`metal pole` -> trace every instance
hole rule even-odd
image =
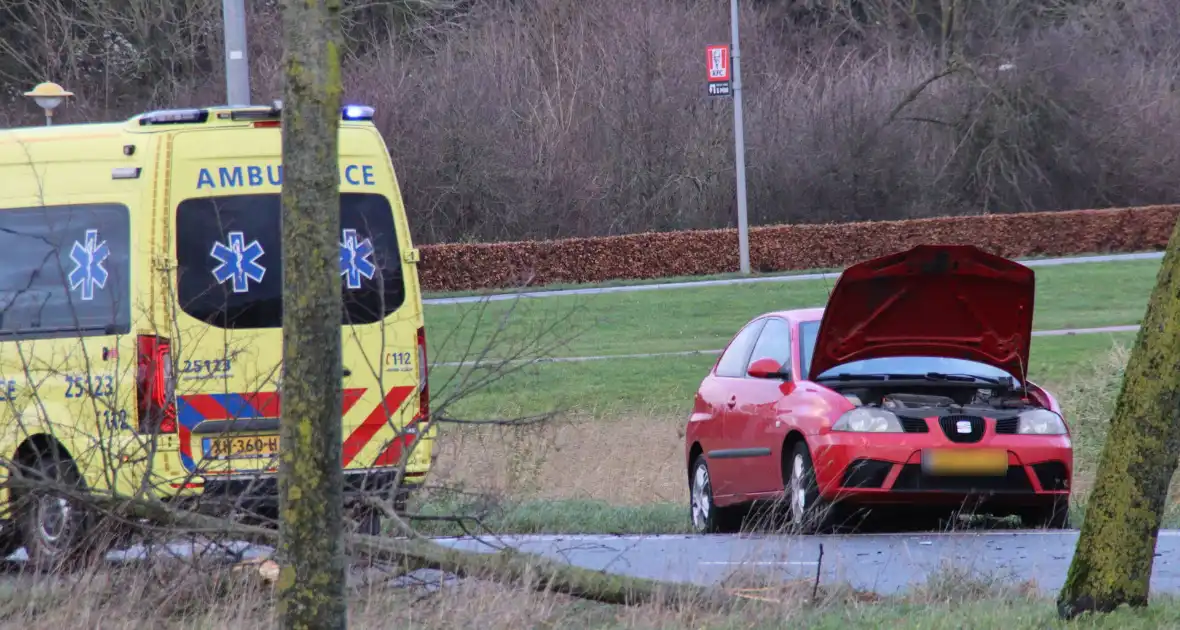
[[[244,0],[223,0],[223,28],[225,44],[225,59],[227,95],[227,105],[251,105],[250,82]]]
[[[740,268],[741,273],[745,275],[750,273],[749,247],[748,236],[744,140],[742,108],[742,89],[740,65],[738,0],[731,0],[731,16],[732,56],[735,152]]]

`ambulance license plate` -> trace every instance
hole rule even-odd
[[[261,436],[248,436],[225,438],[203,438],[203,450],[206,458],[215,459],[237,459],[266,458],[277,454],[279,449],[279,435],[265,435]]]

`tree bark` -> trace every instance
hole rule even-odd
[[[1110,612],[1121,604],[1146,606],[1157,538],[1169,485],[1180,457],[1180,221],[1171,236],[1143,322],[1129,360],[1072,563],[1066,581],[1058,597],[1059,616],[1068,619],[1085,612]]]
[[[343,513],[341,365],[341,294],[338,240],[340,236],[338,150],[341,98],[339,0],[283,0],[282,8],[285,78],[282,119],[283,183],[282,187],[283,351],[281,453],[278,481],[280,497],[279,558],[282,569],[277,582],[278,617],[281,628],[327,630],[347,627],[342,521]]]

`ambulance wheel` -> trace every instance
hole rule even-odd
[[[5,522],[0,530],[0,563],[2,563],[10,556],[22,547],[22,541],[20,533],[15,522]]]
[[[381,535],[382,520],[380,511],[371,507],[362,507],[358,510],[357,517],[357,533],[362,535],[377,536]]]
[[[17,499],[17,527],[31,567],[37,572],[69,571],[94,559],[105,546],[97,541],[110,537],[104,532],[91,531],[96,522],[93,516],[75,500],[52,490],[40,488],[21,492]],[[85,484],[72,459],[56,457],[57,453],[41,453],[28,465],[33,479],[43,478],[56,481],[80,493],[85,491]]]

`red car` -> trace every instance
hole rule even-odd
[[[750,505],[766,501],[781,502],[788,525],[804,533],[826,530],[862,513],[894,525],[946,518],[966,508],[999,516],[1018,515],[1027,527],[1067,528],[1073,458],[1069,430],[1053,394],[1027,380],[1035,280],[1032,269],[971,246],[920,246],[846,268],[832,290],[827,307],[771,312],[752,319],[735,335],[699,388],[686,429],[686,450],[693,528],[700,533],[737,531]]]

